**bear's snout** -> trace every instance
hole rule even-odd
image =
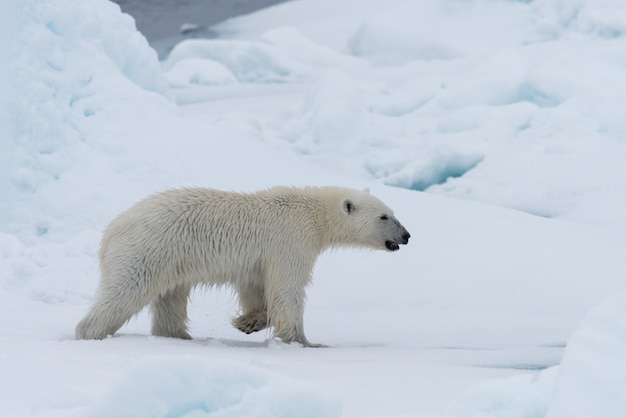
[[[402,244],[407,245],[410,237],[410,233],[409,232],[405,230],[402,236],[403,242],[402,240]]]
[[[399,250],[399,245],[407,245],[410,237],[410,233],[403,227],[401,233],[398,238],[397,238],[393,240],[386,240],[385,242],[385,246],[388,250],[392,251],[396,251]]]

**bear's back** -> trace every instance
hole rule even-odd
[[[314,258],[320,250],[320,246],[316,222],[309,212],[311,198],[299,192],[294,194],[288,187],[255,193],[237,193],[204,188],[170,189],[147,197],[116,217],[108,226],[103,237],[100,255],[101,259],[114,258],[125,260],[134,254],[137,258],[148,257],[154,268],[159,270],[165,266],[178,266],[199,275],[223,276],[223,280],[233,280],[227,275],[261,269],[268,260],[299,255]]]

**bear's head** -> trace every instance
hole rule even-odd
[[[375,249],[397,251],[400,245],[406,245],[410,237],[409,233],[405,228],[396,218],[392,210],[377,198],[371,195],[369,191],[345,190],[341,200],[340,214],[334,233],[340,244],[359,246]]]

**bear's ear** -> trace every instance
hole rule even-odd
[[[343,210],[347,213],[349,214],[355,211],[355,206],[353,202],[349,199],[345,199],[343,203]]]
[[[369,187],[365,187],[367,188],[363,189],[363,193],[364,191],[365,193],[370,194],[370,190]]]

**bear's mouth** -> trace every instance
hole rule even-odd
[[[399,250],[399,245],[404,245],[408,244],[409,239],[411,235],[405,229],[404,232],[401,238],[400,242],[390,240],[386,240],[385,243],[385,247],[390,251],[395,251]]]
[[[385,246],[388,250],[392,251],[396,251],[400,248],[398,243],[393,241],[388,240],[386,241],[385,242]]]

